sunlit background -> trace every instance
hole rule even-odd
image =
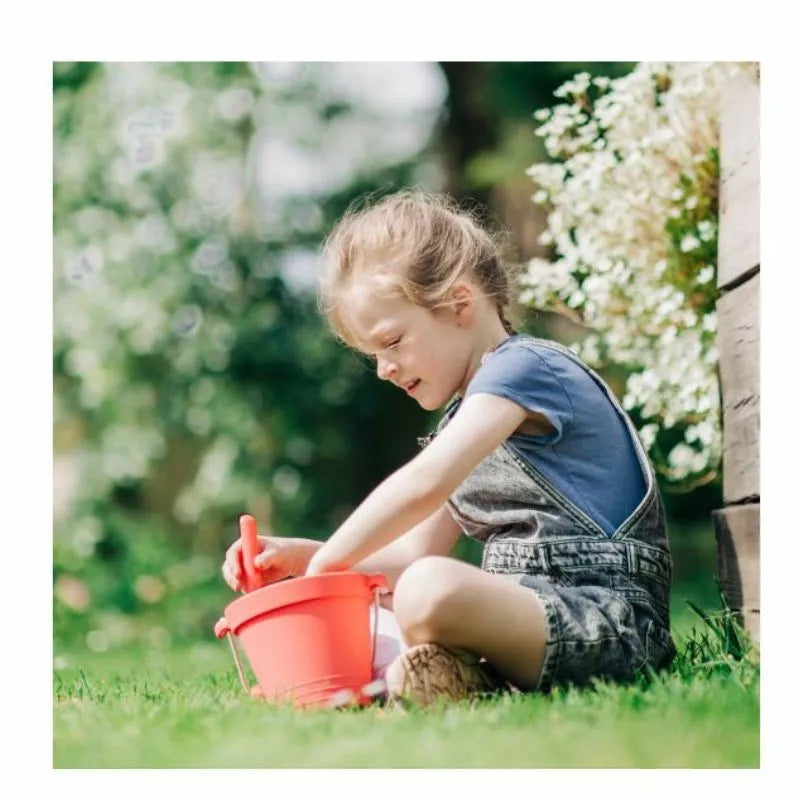
[[[74,663],[87,651],[110,655],[134,646],[153,654],[188,645],[198,659],[222,646],[213,639],[212,626],[232,597],[218,570],[225,550],[236,535],[238,514],[253,513],[263,531],[324,539],[377,483],[416,452],[416,437],[432,428],[438,418],[376,378],[366,363],[335,341],[316,312],[315,284],[321,241],[348,204],[365,193],[381,194],[410,186],[445,192],[481,211],[487,224],[508,232],[508,259],[517,264],[549,253],[537,240],[546,222],[525,169],[547,157],[535,131],[534,110],[553,104],[555,88],[579,71],[615,78],[634,68],[624,63],[56,63],[54,67],[54,653],[57,667]],[[718,607],[710,510],[723,505],[718,481],[686,494],[664,491],[676,564],[672,619],[679,629],[693,623],[686,597],[708,608]],[[564,319],[516,305],[509,316],[518,329],[567,342],[582,334]],[[475,562],[478,548],[464,539],[457,554]],[[617,391],[620,376],[609,372],[606,377]]]

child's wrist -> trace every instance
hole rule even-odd
[[[337,555],[329,540],[324,545],[316,549],[306,568],[306,575],[318,574],[324,572],[343,571],[351,569],[353,563],[351,559]]]
[[[323,543],[318,541],[307,539],[303,539],[298,542],[299,546],[298,551],[298,557],[295,569],[293,571],[293,576],[297,577],[304,575],[312,559]]]

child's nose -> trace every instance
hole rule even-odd
[[[386,380],[390,380],[393,375],[397,372],[397,368],[396,364],[378,355],[377,364],[377,374],[380,379]]]

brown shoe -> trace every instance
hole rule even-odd
[[[422,706],[428,706],[441,697],[457,700],[483,693],[496,692],[508,687],[506,682],[488,663],[465,651],[451,649],[435,644],[421,644],[413,647],[395,659],[387,668],[385,678],[389,698],[409,701]]]

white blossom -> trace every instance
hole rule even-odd
[[[698,272],[696,280],[697,280],[698,284],[705,284],[712,280],[714,276],[715,271],[713,265],[707,265]]]
[[[675,250],[665,224],[700,206],[697,183],[691,183],[712,148],[718,148],[718,120],[721,92],[729,81],[745,71],[755,71],[755,65],[732,62],[708,63],[640,63],[630,74],[614,80],[578,75],[554,93],[564,101],[533,116],[543,123],[537,130],[554,162],[533,165],[526,171],[539,187],[533,202],[549,202],[548,222],[538,242],[555,247],[554,261],[537,258],[527,264],[520,298],[523,303],[555,311],[571,309],[593,333],[573,349],[591,365],[604,360],[627,366],[631,371],[621,399],[625,408],[637,410],[644,423],[639,431],[643,444],[652,456],[658,429],[681,426],[685,437],[665,457],[663,467],[669,479],[680,481],[717,468],[722,454],[716,347],[712,337],[717,325],[716,315],[688,306],[685,292],[664,282]],[[679,234],[677,250],[688,258],[705,242],[716,241],[716,219],[706,218]],[[703,265],[695,275],[695,286],[713,291],[715,264]],[[591,83],[602,92],[588,109],[584,94]],[[660,88],[655,102],[657,79],[668,77],[668,89]]]
[[[687,234],[687,235],[683,237],[680,243],[680,248],[682,252],[688,252],[700,246],[700,240],[695,236],[691,234]]]
[[[658,430],[658,426],[651,423],[643,426],[639,431],[640,436],[643,446],[648,450],[651,448],[655,441]]]
[[[710,241],[715,236],[715,225],[709,220],[701,220],[697,226],[699,238],[703,241]]]

